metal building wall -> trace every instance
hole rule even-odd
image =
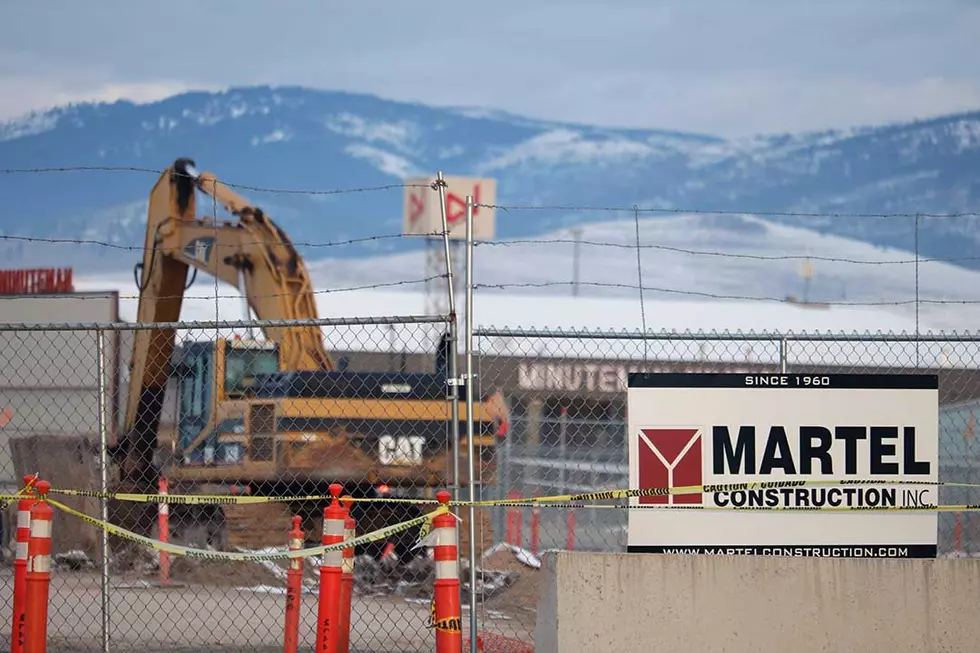
[[[71,435],[89,438],[97,445],[98,427],[97,335],[92,331],[47,330],[43,331],[0,331],[0,406],[5,424],[0,429],[0,484],[21,483],[11,457],[10,439],[19,436],[42,435]],[[0,323],[105,323],[119,321],[119,302],[118,291],[50,295],[22,295],[0,296]],[[105,380],[107,392],[107,415],[113,423],[118,410],[116,402],[119,375],[118,334],[106,331],[106,357]]]

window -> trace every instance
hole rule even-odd
[[[278,350],[256,349],[244,349],[234,348],[229,345],[226,351],[225,364],[225,392],[229,394],[239,394],[244,392],[252,386],[252,380],[255,375],[262,374],[270,374],[278,371]]]
[[[206,389],[210,380],[207,376],[209,367],[207,354],[203,353],[196,353],[188,356],[185,360],[187,367],[187,376],[180,379],[181,414],[185,417],[199,417],[205,414]]]

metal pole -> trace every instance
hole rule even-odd
[[[474,387],[472,354],[473,346],[473,197],[469,195],[466,198],[466,284],[465,288],[466,304],[465,324],[466,380],[466,409],[469,498],[471,502],[476,502],[475,487],[473,396]],[[470,607],[470,653],[477,653],[476,570],[476,509],[472,503],[468,508],[469,523],[468,528],[469,579],[470,589],[469,603]]]
[[[458,501],[460,491],[459,476],[460,442],[458,381],[459,383],[458,362],[458,333],[454,283],[449,237],[449,232],[446,207],[446,186],[441,169],[437,174],[437,181],[443,242],[446,264],[448,294],[450,350],[448,363],[449,367],[449,387],[451,406],[453,462],[453,473],[452,490],[454,500]],[[457,520],[457,543],[459,529]]]
[[[103,329],[96,329],[97,357],[98,414],[97,423],[100,441],[100,488],[103,495],[100,502],[100,516],[104,523],[109,523],[108,502],[106,495],[108,491],[108,423],[106,415],[107,405],[105,339],[105,335]],[[109,639],[109,534],[107,529],[101,529],[102,568],[101,573],[101,604],[103,653],[110,653]]]
[[[242,295],[242,305],[243,315],[242,317],[245,322],[249,322],[251,318],[250,308],[248,300],[248,296],[245,283],[244,268],[238,270],[238,277],[239,289]],[[253,327],[249,326],[246,330],[246,337],[250,340],[255,338]]]
[[[562,407],[560,418],[560,435],[559,450],[561,466],[560,470],[559,479],[560,486],[559,490],[559,494],[566,494],[566,472],[565,465],[567,457],[567,408]]]
[[[580,247],[580,239],[582,231],[581,227],[576,227],[571,230],[574,236],[573,257],[573,271],[572,296],[578,296],[579,286]]]
[[[784,336],[780,341],[779,359],[780,373],[784,374],[787,373],[788,361],[788,340]]]

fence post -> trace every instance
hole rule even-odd
[[[355,562],[355,549],[352,545],[343,550],[343,558],[341,588],[341,596],[338,653],[349,653],[352,604],[353,575]],[[353,540],[356,535],[356,523],[351,514],[353,499],[349,496],[345,496],[341,501],[346,512],[344,540]]]
[[[23,653],[24,649],[25,627],[25,614],[27,583],[26,577],[27,571],[28,549],[30,534],[31,512],[34,502],[33,493],[34,475],[26,475],[23,480],[27,496],[18,500],[17,524],[15,537],[16,541],[16,551],[14,565],[14,589],[12,607],[11,653]]]
[[[284,641],[284,653],[297,653],[298,647],[300,611],[303,572],[302,568],[303,558],[289,558],[289,568],[287,572]],[[297,515],[292,517],[292,528],[289,534],[288,547],[290,551],[302,550],[304,537],[301,525],[301,517]]]
[[[779,360],[780,373],[785,374],[787,373],[788,365],[788,340],[785,336],[780,339]]]
[[[24,649],[26,653],[46,653],[49,589],[50,583],[52,523],[54,511],[46,501],[46,495],[50,489],[50,483],[42,480],[37,482],[37,500],[31,510],[30,536],[28,544],[28,554],[26,580],[26,633]]]
[[[100,502],[100,518],[105,523],[109,523],[108,498],[108,489],[109,465],[108,454],[109,420],[107,416],[108,406],[108,396],[106,378],[106,363],[105,332],[101,328],[96,330],[96,356],[98,399],[98,427],[100,446],[99,452],[100,466],[100,488],[102,495]],[[110,557],[109,532],[105,529],[100,529],[102,562],[100,595],[101,601],[101,618],[103,653],[109,653],[110,649],[109,593],[110,589]]]

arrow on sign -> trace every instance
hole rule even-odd
[[[425,198],[420,194],[416,195],[414,192],[409,195],[410,207],[409,219],[412,224],[416,223],[419,218],[423,213],[425,209]]]
[[[447,222],[451,225],[465,218],[465,206],[466,208],[465,198],[461,198],[455,194],[449,193],[447,196]],[[473,190],[473,200],[474,204],[479,204],[480,186],[478,183]],[[479,206],[473,206],[473,211],[474,219],[478,214],[479,210]]]

